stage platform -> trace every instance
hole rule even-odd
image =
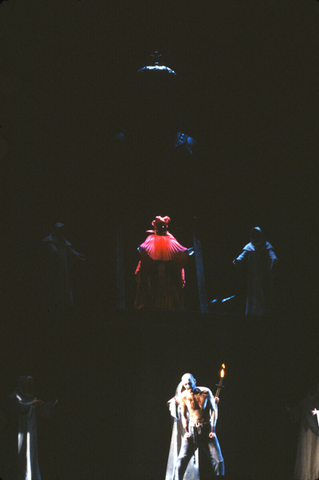
[[[183,373],[189,372],[194,375],[198,383],[215,391],[222,362],[226,364],[226,374],[220,400],[217,433],[225,460],[227,478],[278,478],[291,480],[294,464],[298,427],[291,422],[285,406],[295,404],[306,392],[307,382],[317,370],[311,360],[317,352],[316,336],[309,337],[309,329],[315,327],[314,319],[286,316],[268,318],[231,314],[188,312],[157,312],[79,307],[63,311],[38,308],[25,308],[21,306],[8,308],[1,325],[2,399],[13,390],[17,376],[26,374],[34,376],[38,388],[37,397],[45,399],[59,398],[54,417],[50,423],[44,422],[39,425],[40,463],[43,479],[48,480],[76,480],[89,478],[164,480],[171,433],[171,420],[166,403],[173,395]],[[5,442],[5,431],[1,431],[1,440]]]

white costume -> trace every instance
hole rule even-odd
[[[11,474],[13,479],[22,480],[41,480],[41,478],[38,461],[37,432],[37,418],[38,414],[50,418],[53,406],[53,402],[47,402],[35,408],[31,405],[34,399],[33,388],[33,378],[28,376],[19,377],[18,384],[14,392],[10,393],[9,400],[12,412],[11,427],[12,434],[10,439],[12,452],[11,456],[12,462]]]
[[[166,474],[165,480],[172,480],[175,466],[180,450],[182,442],[183,437],[185,432],[182,424],[181,417],[181,410],[180,406],[176,404],[174,396],[168,403],[171,415],[173,419],[172,432],[170,447],[167,465]],[[184,476],[184,480],[199,480],[199,464],[198,449],[194,452],[194,456],[189,463]],[[181,392],[182,386],[182,382],[177,386],[175,397],[176,395],[177,399]]]
[[[295,466],[294,475],[294,480],[317,480],[319,477],[319,431],[317,415],[313,416],[311,412],[315,407],[318,408],[319,398],[318,393],[312,396],[308,393],[307,397],[302,400],[299,407],[300,421],[300,428],[298,441],[296,462]]]

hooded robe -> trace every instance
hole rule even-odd
[[[75,251],[67,240],[63,239],[58,240],[57,236],[53,233],[44,239],[43,240],[46,251],[45,253],[44,266],[45,270],[44,274],[43,291],[43,303],[48,304],[73,306],[72,262],[75,259],[83,258],[83,255]],[[57,224],[62,228],[63,224]]]
[[[252,230],[251,235],[256,231],[260,232],[261,239],[258,244],[250,242],[244,247],[242,252],[236,259],[239,264],[247,268],[247,277],[248,283],[246,303],[246,315],[273,315],[274,311],[273,292],[273,269],[274,265],[278,260],[271,244],[266,241],[260,228],[256,227]]]
[[[48,402],[34,408],[32,405],[34,398],[32,377],[27,376],[23,376],[18,378],[18,384],[15,390],[9,396],[9,403],[11,422],[10,436],[11,452],[10,458],[12,465],[10,473],[12,480],[41,480],[40,471],[38,461],[37,432],[37,419],[38,415],[51,418],[53,406],[53,402]]]

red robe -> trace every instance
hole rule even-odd
[[[144,243],[140,247],[142,250],[140,254],[140,260],[135,273],[137,277],[138,285],[134,308],[139,309],[145,308],[149,309],[168,310],[184,310],[183,289],[185,282],[184,268],[187,262],[188,258],[187,248],[183,247],[169,232],[164,235],[154,234],[148,236]]]

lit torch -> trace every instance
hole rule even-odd
[[[223,385],[223,381],[225,374],[225,364],[222,364],[220,372],[220,377],[219,384],[217,386],[217,390],[215,396],[219,398],[220,392]]]

